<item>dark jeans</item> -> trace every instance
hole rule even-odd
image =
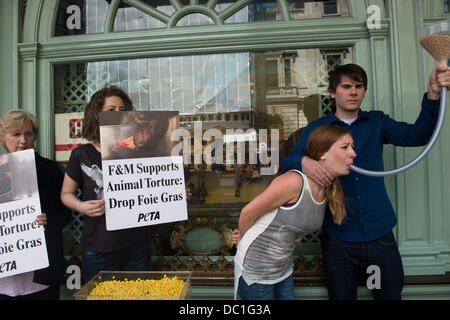
[[[241,276],[239,280],[238,291],[239,298],[243,300],[294,300],[294,282],[293,273],[288,278],[278,283],[272,285],[255,283],[249,286],[247,285],[242,276]]]
[[[149,271],[151,257],[150,250],[150,241],[141,243],[110,252],[105,252],[83,251],[82,256],[82,274],[83,284],[89,281],[100,271]]]
[[[357,292],[358,280],[361,272],[370,278],[375,272],[370,269],[368,274],[368,266],[375,266],[379,268],[380,282],[380,288],[370,288],[374,299],[379,300],[400,300],[404,277],[403,266],[396,242],[392,231],[380,238],[372,241],[364,242],[349,242],[331,238],[323,232],[321,235],[321,242],[323,258],[323,266],[329,299],[334,300],[355,300],[357,297]]]

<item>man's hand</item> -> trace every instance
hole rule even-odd
[[[333,177],[326,168],[317,161],[310,158],[305,155],[302,159],[302,170],[305,175],[312,179],[322,187],[326,187],[330,185],[333,179]]]
[[[441,64],[437,68],[432,71],[430,78],[427,93],[428,91],[428,99],[435,100],[440,100],[441,87],[447,87],[450,91],[450,67],[445,66]]]

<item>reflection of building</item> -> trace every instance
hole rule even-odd
[[[345,0],[315,1],[317,2],[311,1],[306,0],[304,1],[295,1],[293,10],[291,12],[292,17],[296,19],[315,18],[320,18],[330,16],[348,16],[349,14],[347,5]]]
[[[195,123],[201,123],[200,141],[207,130],[216,129],[223,137],[229,129],[246,131],[253,128],[256,133],[256,145],[259,150],[260,129],[279,129],[279,164],[293,143],[289,137],[297,130],[318,117],[329,109],[327,98],[328,72],[340,64],[352,61],[352,48],[338,48],[319,48],[207,55],[161,58],[151,58],[143,60],[129,60],[81,65],[61,66],[62,72],[58,72],[64,84],[64,94],[57,100],[58,106],[72,110],[73,104],[78,104],[89,96],[88,90],[97,89],[107,82],[118,84],[129,90],[136,107],[142,110],[172,110],[180,112],[180,127],[188,130],[190,137],[195,138]],[[202,158],[206,149],[211,146],[211,140],[196,142],[191,138],[187,154],[190,161],[185,161],[186,186],[192,189],[193,197],[189,211],[190,217],[214,216],[218,218],[218,223],[235,223],[242,206],[264,190],[273,177],[262,175],[259,153],[256,162],[250,162],[250,140],[244,143],[244,163],[238,163],[239,150],[237,143],[224,144],[222,152],[223,159],[222,163],[207,164]],[[233,155],[233,161],[226,161],[227,152]],[[269,141],[264,147],[273,149]]]
[[[323,106],[326,102],[329,72],[338,65],[351,62],[351,49],[343,48],[335,49],[310,49],[282,51],[255,55],[254,59],[256,64],[255,85],[265,89],[255,90],[260,93],[256,98],[256,105],[264,105],[268,115],[278,115],[283,121],[284,140],[288,138],[291,133],[321,116]]]

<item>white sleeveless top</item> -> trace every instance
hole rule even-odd
[[[296,170],[291,170],[301,175],[303,179],[303,188],[298,199],[294,204],[277,208],[262,216],[252,225],[239,242],[235,258],[235,299],[237,295],[237,284],[241,275],[248,286],[254,283],[265,284],[274,284],[282,281],[292,274],[294,263],[292,257],[293,250],[302,237],[321,228],[326,207],[326,200],[319,203],[312,196],[311,190],[306,175]]]

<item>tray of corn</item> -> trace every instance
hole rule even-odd
[[[170,271],[165,272],[159,271],[138,272],[126,271],[101,271],[91,280],[82,287],[74,296],[76,300],[185,300],[191,298],[191,271],[178,271],[174,272]]]

